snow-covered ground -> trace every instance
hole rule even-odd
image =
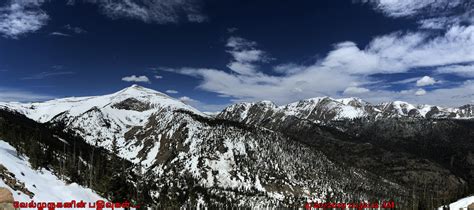
[[[463,198],[457,201],[450,204],[449,203],[449,208],[452,210],[457,210],[461,209],[465,210],[465,209],[467,210],[467,206],[473,203],[474,203],[474,196],[470,196],[470,197]],[[440,207],[439,210],[441,210],[444,208]]]
[[[95,202],[98,200],[106,200],[98,195],[90,189],[78,185],[74,183],[70,184],[67,184],[61,180],[49,171],[42,169],[44,170],[37,171],[32,169],[27,157],[17,157],[15,148],[14,148],[5,141],[0,140],[0,163],[8,169],[11,173],[15,174],[15,178],[24,183],[26,188],[35,194],[33,198],[31,198],[27,195],[19,191],[15,191],[6,185],[4,181],[0,179],[0,187],[5,187],[11,190],[16,201],[23,202],[29,202],[33,200],[35,202],[71,202],[72,200],[88,202]]]

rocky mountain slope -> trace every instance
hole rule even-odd
[[[373,105],[356,98],[340,99],[314,98],[278,107],[271,102],[243,103],[231,106],[215,116],[208,116],[189,106],[160,92],[138,86],[132,86],[116,93],[101,96],[60,99],[37,103],[0,103],[0,137],[10,142],[18,142],[19,151],[26,151],[29,144],[42,139],[38,147],[61,155],[44,159],[34,165],[38,167],[49,167],[69,180],[95,189],[101,196],[115,201],[131,195],[136,201],[160,208],[203,205],[225,207],[235,206],[246,207],[269,206],[301,207],[308,199],[341,201],[394,199],[402,206],[431,207],[451,201],[472,191],[472,171],[468,140],[472,134],[474,125],[458,123],[458,119],[467,119],[473,117],[472,105],[458,108],[446,108],[425,105],[417,106],[402,102],[395,102]],[[24,129],[40,130],[41,135],[17,134]],[[436,143],[434,147],[424,147],[432,137]],[[449,152],[437,159],[435,154],[444,149]],[[63,161],[71,162],[74,167],[62,168]],[[427,185],[432,186],[434,190],[426,193]],[[118,196],[106,192],[124,192]],[[456,149],[462,145],[468,145],[464,150]],[[113,175],[116,169],[125,172]],[[45,156],[49,153],[41,153],[39,157]]]
[[[358,99],[331,99],[326,97],[306,100],[279,107],[270,102],[266,101],[255,103],[243,103],[230,106],[217,115],[217,119],[225,119],[243,123],[249,126],[262,127],[285,134],[294,140],[316,148],[337,164],[346,164],[364,169],[406,187],[411,188],[410,192],[405,199],[411,200],[409,195],[420,197],[411,201],[411,205],[423,206],[425,208],[432,208],[436,207],[435,203],[442,204],[456,199],[474,192],[474,164],[472,157],[474,133],[474,122],[472,118],[472,105],[468,105],[458,108],[444,108],[433,106],[416,106],[401,102],[384,103],[377,105],[371,105]]]
[[[152,160],[140,159],[137,158],[138,154],[143,148],[135,142],[125,140],[125,133],[135,126],[142,126],[146,124],[149,117],[161,110],[171,111],[180,109],[187,110],[200,115],[204,114],[178,100],[156,91],[135,85],[114,93],[102,96],[80,97],[65,98],[37,103],[0,103],[0,109],[11,110],[22,114],[31,119],[41,123],[46,123],[57,124],[85,139],[89,144],[111,150],[113,146],[117,147],[119,156],[136,163],[142,161],[147,163]]]
[[[114,201],[119,198],[106,192],[115,192],[117,185],[131,187],[140,195],[138,200],[150,205],[162,208],[187,205],[228,206],[302,206],[307,199],[366,200],[380,198],[399,198],[407,189],[364,170],[336,164],[319,151],[300,142],[294,140],[279,132],[245,125],[237,122],[210,117],[177,100],[155,91],[137,86],[133,86],[113,94],[102,96],[60,99],[39,103],[3,103],[0,114],[0,136],[10,142],[20,142],[15,146],[23,150],[28,150],[28,142],[34,142],[36,138],[42,138],[38,151],[52,150],[67,157],[53,157],[42,160],[48,153],[39,152],[40,162],[33,165],[40,167],[48,167],[66,176],[68,180],[80,183],[97,190],[101,195]],[[10,126],[24,122],[26,127],[36,127],[47,134],[31,136],[17,136]],[[115,173],[113,165],[127,173],[118,177],[102,178],[97,176]],[[71,160],[73,167],[63,174],[62,162]],[[121,163],[117,165],[115,155],[128,163]],[[80,142],[87,143],[78,149],[74,146]],[[101,164],[112,165],[101,169]],[[65,145],[66,151],[61,151],[61,145]],[[106,185],[96,185],[101,182],[110,183]],[[37,152],[27,152],[34,157]],[[19,127],[15,130],[25,130],[25,127]],[[97,179],[106,179],[102,181],[90,181]],[[21,117],[29,117],[31,122]],[[56,145],[52,149],[50,144]],[[114,184],[115,180],[120,184]]]
[[[220,120],[204,117],[186,111],[158,112],[143,129],[133,130],[128,133],[146,144],[157,143],[159,147],[156,158],[147,173],[147,178],[152,179],[151,183],[157,183],[151,187],[152,194],[160,194],[154,202],[168,202],[187,203],[187,200],[176,199],[176,193],[180,199],[192,197],[201,198],[208,203],[219,203],[223,201],[228,204],[251,207],[276,206],[301,206],[305,200],[318,194],[317,198],[334,197],[343,200],[350,200],[356,197],[367,199],[397,197],[406,189],[364,171],[349,166],[341,167],[328,159],[320,152],[299,142],[295,142],[280,133],[261,128],[250,127],[230,121]]]

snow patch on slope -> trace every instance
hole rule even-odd
[[[474,196],[470,196],[470,197],[463,198],[453,203],[449,204],[449,209],[457,210],[460,209],[467,209],[467,206],[473,203],[474,203]],[[440,207],[437,209],[442,210],[443,210],[443,207]]]
[[[69,202],[72,200],[88,202],[95,202],[98,200],[106,200],[98,195],[90,189],[85,188],[75,183],[67,184],[61,180],[49,171],[44,169],[37,171],[32,169],[27,157],[17,157],[15,148],[10,145],[6,142],[0,140],[0,163],[8,169],[11,173],[15,174],[16,179],[24,183],[26,188],[35,194],[31,200],[28,195],[26,195],[19,191],[15,191],[6,185],[4,181],[0,179],[0,187],[5,187],[12,191],[16,201],[24,202],[28,202],[32,200],[36,202]]]

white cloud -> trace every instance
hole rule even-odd
[[[420,87],[432,85],[436,83],[436,80],[429,76],[425,76],[420,79],[418,81],[417,79],[416,86]]]
[[[474,103],[474,80],[469,80],[456,87],[438,89],[430,90],[429,92],[418,89],[406,90],[398,92],[396,91],[385,91],[387,90],[372,91],[362,95],[361,97],[370,102],[375,103],[390,101],[395,100],[406,101],[415,104],[422,104],[437,105],[455,107],[470,103]]]
[[[63,30],[67,30],[69,32],[67,33],[59,31],[57,31],[50,33],[50,35],[57,36],[71,36],[71,34],[80,34],[87,33],[87,31],[79,27],[73,26],[70,25],[70,24],[66,24],[68,25],[65,25]]]
[[[202,14],[195,13],[193,14],[188,14],[187,17],[188,21],[193,22],[199,23],[206,22],[208,20],[207,16],[206,16]]]
[[[453,64],[474,62],[474,26],[460,26],[456,25],[449,28],[439,36],[435,36],[427,32],[410,32],[406,33],[398,32],[376,37],[364,48],[359,48],[355,43],[347,41],[335,45],[334,50],[330,51],[326,57],[320,61],[322,66],[334,69],[341,69],[350,74],[359,74],[394,73],[406,72],[413,69],[424,67],[434,67]]]
[[[183,20],[200,23],[207,21],[207,16],[201,13],[201,0],[118,0],[114,1],[108,0],[85,0],[89,3],[97,4],[105,15],[113,19],[124,18],[138,19],[147,23],[155,23],[162,24],[179,22]],[[11,38],[17,38],[21,35],[37,31],[47,24],[50,16],[40,8],[46,0],[9,0],[5,7],[0,7],[0,32],[4,37]],[[86,33],[87,31],[82,28],[68,24],[64,26],[64,29],[76,34]],[[66,5],[75,5],[75,0],[70,0],[66,1]],[[51,35],[69,34],[60,31],[51,33]]]
[[[203,22],[207,20],[207,17],[200,12],[200,2],[197,0],[124,0],[120,1],[98,0],[97,2],[105,15],[112,18],[125,18],[138,19],[145,22],[162,24],[179,22],[183,18],[191,22]]]
[[[406,84],[415,82],[419,80],[420,79],[421,79],[420,77],[417,77],[413,78],[409,78],[397,81],[391,82],[389,83],[392,84]]]
[[[343,93],[345,95],[357,95],[371,91],[369,89],[360,87],[349,87],[345,89]]]
[[[239,74],[250,75],[255,74],[258,67],[258,62],[265,62],[269,59],[266,56],[264,51],[256,49],[256,42],[253,42],[240,37],[233,36],[229,38],[226,45],[229,49],[227,52],[233,56],[233,60],[227,65],[228,68],[235,72]]]
[[[122,78],[122,81],[129,82],[137,82],[150,83],[150,81],[148,77],[146,76],[142,76],[130,75],[132,76],[127,76]]]
[[[162,79],[163,77],[164,76],[156,75],[153,77],[156,79]]]
[[[402,17],[417,20],[421,29],[428,29],[443,30],[458,25],[470,25],[474,24],[474,4],[468,0],[418,0],[414,1],[404,0],[378,0],[376,1],[369,1],[374,3],[376,10],[383,12],[386,15],[390,17],[398,18]]]
[[[371,70],[378,72],[392,73],[399,72],[404,72],[414,68],[423,67],[429,67],[471,62],[474,61],[474,46],[474,26],[452,26],[445,33],[440,36],[433,36],[425,32],[407,33],[395,33],[378,37],[373,40],[366,49],[364,53],[375,56],[377,60],[377,66]]]
[[[322,61],[322,65],[328,68],[335,69],[342,69],[350,73],[357,74],[364,74],[373,72],[378,71],[377,66],[380,59],[374,54],[365,52],[357,47],[355,43],[346,41],[335,45],[335,49],[328,54],[326,58]]]
[[[409,69],[420,67],[433,67],[457,64],[462,63],[468,63],[474,61],[474,51],[472,50],[474,46],[474,5],[471,1],[461,0],[419,0],[415,1],[401,0],[380,0],[376,1],[368,1],[374,3],[376,9],[391,17],[397,18],[401,17],[410,18],[418,22],[421,29],[430,29],[417,32],[403,33],[399,32],[376,37],[364,51],[369,54],[373,54],[377,56],[378,64],[375,70],[389,73],[394,72],[403,72]]]
[[[192,68],[170,69],[164,69],[178,73],[202,78],[202,82],[199,86],[201,89],[217,93],[220,95],[231,96],[238,101],[272,100],[278,103],[286,103],[303,98],[307,98],[316,96],[335,95],[340,91],[345,89],[348,85],[356,82],[357,77],[349,75],[340,71],[333,71],[316,65],[308,67],[303,71],[297,74],[285,76],[271,76],[260,72],[252,75],[227,73],[216,69],[196,69]]]
[[[165,92],[169,94],[175,94],[180,93],[178,91],[174,90],[166,90]]]
[[[65,33],[59,32],[54,32],[50,33],[50,35],[55,36],[70,36],[70,35]]]
[[[21,1],[12,1],[12,3],[0,8],[0,32],[4,37],[11,38],[17,38],[22,35],[27,33],[31,33],[36,31],[43,27],[47,22],[49,20],[49,16],[39,8],[40,3],[34,3],[37,1]]]
[[[462,44],[456,42],[468,39],[447,38],[451,35],[428,39],[427,37],[417,33],[413,34],[401,34],[397,33],[375,38],[366,48],[361,49],[351,42],[344,42],[336,45],[333,51],[329,52],[327,56],[310,65],[303,66],[299,65],[286,65],[278,70],[284,75],[275,76],[263,73],[255,64],[249,71],[236,71],[229,73],[218,69],[192,68],[164,69],[170,71],[203,79],[198,88],[208,91],[214,92],[220,95],[230,96],[236,101],[272,100],[280,104],[317,96],[328,96],[339,97],[350,94],[357,94],[361,97],[376,98],[373,94],[386,92],[379,90],[380,84],[375,84],[366,76],[378,73],[385,73],[406,72],[414,68],[422,66],[436,66],[442,63],[458,62],[460,58],[467,59],[472,52],[467,51],[466,43]],[[251,41],[244,42],[234,39],[229,39],[228,47],[240,48],[250,46],[255,50],[256,43]],[[418,85],[426,85],[433,83],[430,79],[422,78]],[[387,94],[382,97],[388,100],[397,98],[397,94],[393,95]],[[255,57],[250,56],[240,60],[251,61],[258,61]],[[410,78],[407,83],[414,82],[421,78]],[[371,85],[371,92],[362,86]],[[464,56],[451,57],[452,54],[464,54]],[[408,96],[398,94],[400,99]],[[413,101],[421,98],[408,98]],[[416,89],[411,95],[415,96]],[[440,57],[435,53],[441,53]]]
[[[273,70],[278,73],[287,74],[293,74],[298,73],[304,70],[306,67],[302,65],[300,65],[293,63],[287,63],[285,64],[280,64],[274,67]]]
[[[268,61],[264,51],[257,49],[257,43],[238,37],[231,37],[227,42],[228,51],[233,57],[228,66],[233,72],[229,73],[219,69],[195,68],[179,68],[166,70],[201,78],[202,81],[198,87],[204,90],[214,92],[220,95],[229,96],[238,101],[272,100],[280,104],[311,97],[328,95],[338,97],[351,93],[356,93],[364,99],[375,101],[406,100],[414,102],[441,104],[466,103],[473,100],[472,83],[466,83],[457,87],[425,90],[421,91],[416,89],[397,92],[385,90],[392,84],[408,84],[419,80],[418,86],[434,85],[436,81],[432,78],[411,78],[386,84],[382,82],[373,81],[371,76],[375,74],[382,74],[405,73],[411,71],[416,71],[420,68],[428,69],[436,69],[442,66],[451,66],[466,63],[474,63],[474,21],[459,21],[467,18],[473,4],[463,9],[463,0],[446,1],[430,0],[411,1],[400,0],[375,0],[377,9],[394,18],[402,17],[415,18],[426,30],[400,31],[375,37],[367,46],[357,46],[355,42],[347,41],[335,44],[333,49],[324,57],[310,65],[283,64],[277,65],[273,70],[282,75],[274,75],[268,74],[260,68],[259,63]],[[366,88],[361,87],[370,87],[370,91]]]
[[[419,14],[429,15],[437,14],[446,14],[450,10],[459,7],[464,6],[467,1],[461,0],[418,0],[414,1],[410,0],[380,0],[376,1],[376,8],[384,13],[389,16],[394,17],[407,17],[413,16]]]
[[[455,74],[464,77],[474,77],[474,65],[449,65],[451,66],[446,66],[437,68],[436,72],[439,73],[444,73]]]
[[[189,104],[198,102],[198,101],[187,96],[183,96],[178,99],[184,103]]]
[[[64,26],[65,29],[76,34],[80,34],[87,33],[87,31],[86,30],[82,28],[77,26],[73,26],[69,24],[68,24]]]
[[[418,89],[415,93],[416,96],[421,96],[426,94],[427,92],[423,89]]]
[[[231,36],[227,41],[226,46],[234,49],[244,49],[249,48],[256,47],[257,43],[253,41],[248,40],[241,37],[233,36]]]
[[[55,76],[68,75],[75,74],[75,72],[69,71],[50,71],[46,72],[43,72],[28,76],[21,78],[23,80],[38,80],[46,78]]]

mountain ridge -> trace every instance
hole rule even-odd
[[[124,149],[120,150],[119,156],[131,160],[135,159],[140,149],[136,148],[132,149],[135,142],[128,141],[124,138],[125,134],[130,128],[138,126],[143,126],[154,113],[164,109],[169,111],[181,109],[190,111],[199,115],[205,115],[196,109],[186,104],[163,93],[137,85],[133,85],[114,93],[101,96],[71,97],[42,102],[26,103],[0,103],[0,109],[15,111],[41,123],[54,123],[65,124],[66,129],[72,131],[81,136],[92,145],[100,146],[112,150],[112,142],[116,141],[119,147]]]
[[[470,119],[474,118],[474,105],[468,104],[455,108],[437,106],[422,104],[424,105],[415,105],[401,101],[384,102],[377,104],[372,104],[361,99],[353,97],[336,99],[329,97],[315,97],[294,102],[284,105],[279,106],[270,101],[250,102],[244,102],[231,105],[224,109],[218,116],[239,121],[245,121],[249,112],[264,112],[276,118],[287,116],[294,116],[303,119],[307,119],[316,122],[326,122],[334,120],[361,118],[369,118],[402,117],[425,118],[439,118],[462,119]]]
[[[409,195],[411,185],[420,177],[426,176],[442,191],[458,195],[457,190],[467,186],[465,179],[474,184],[469,176],[462,176],[444,167],[446,159],[425,159],[409,149],[398,151],[389,146],[398,144],[408,148],[419,138],[413,134],[426,130],[423,135],[428,139],[432,136],[452,136],[464,141],[455,131],[469,131],[471,124],[463,126],[457,122],[442,124],[430,119],[464,119],[451,115],[451,111],[468,116],[472,116],[472,104],[459,109],[430,106],[417,106],[397,101],[374,105],[357,98],[334,99],[329,97],[317,97],[279,106],[270,101],[233,104],[214,116],[209,116],[186,104],[163,93],[139,86],[134,85],[114,93],[102,96],[78,97],[51,100],[41,103],[0,103],[0,127],[3,109],[20,115],[45,127],[73,134],[91,146],[101,148],[129,162],[133,166],[130,170],[142,175],[148,200],[159,207],[175,206],[181,203],[194,204],[203,200],[208,204],[225,205],[233,200],[237,206],[258,205],[290,206],[315,197],[313,193],[345,200],[379,198],[405,199],[402,203],[415,202]],[[441,137],[432,151],[439,151],[446,146]],[[369,138],[376,131],[387,131],[378,134],[385,142],[381,145],[377,138]],[[384,167],[391,164],[399,169],[396,176],[387,175],[393,169]],[[458,171],[470,171],[470,162],[463,162]],[[451,177],[449,182],[442,186],[438,181],[443,177]],[[452,154],[454,158],[464,159],[472,156],[461,154]],[[399,127],[407,130],[400,136]],[[416,174],[412,178],[404,173]],[[436,131],[443,135],[432,135]],[[426,154],[432,154],[431,150],[426,150]],[[450,199],[437,191],[438,195]],[[125,180],[135,184],[135,180]],[[404,141],[393,142],[399,138]]]
[[[296,115],[305,119],[304,113],[315,111],[314,109],[321,105],[325,105],[326,111],[331,108],[341,109],[340,114],[333,119],[364,117],[374,114],[368,112],[377,112],[378,117],[425,117],[468,118],[474,117],[474,104],[467,104],[457,107],[448,107],[435,105],[421,104],[413,104],[402,101],[392,101],[373,104],[357,97],[339,98],[335,98],[327,96],[304,99],[286,104],[278,105],[271,101],[267,100],[252,102],[242,102],[233,104],[220,111],[221,113],[228,111],[236,106],[258,106],[277,111],[282,111],[289,115]],[[183,102],[164,93],[135,84],[114,93],[96,96],[68,97],[38,102],[23,103],[17,102],[0,102],[0,108],[18,111],[32,119],[41,122],[45,122],[51,120],[56,115],[64,111],[74,109],[78,112],[84,112],[95,106],[99,108],[105,107],[111,103],[122,100],[124,97],[142,99],[152,104],[159,104],[163,106],[168,106],[173,108],[189,110],[202,115],[206,114]],[[43,106],[53,106],[57,109],[61,104],[66,106],[55,111],[49,110],[45,110],[55,113],[50,115],[41,115],[38,110],[35,113],[35,109],[39,109]],[[87,106],[82,109],[77,106],[72,106],[68,107],[67,103],[79,103],[88,101],[95,104]],[[427,116],[428,112],[438,110],[442,115],[431,115]],[[143,108],[135,111],[146,111],[148,108]],[[154,100],[155,97],[162,100]],[[109,100],[109,102],[103,102]]]

